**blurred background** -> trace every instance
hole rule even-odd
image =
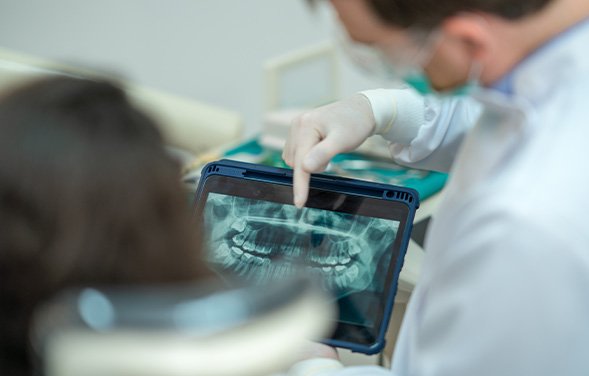
[[[322,94],[334,89],[334,95],[341,96],[376,85],[359,73],[337,52],[334,56],[337,67],[324,65],[331,52],[324,53],[334,31],[332,15],[325,3],[312,11],[305,0],[97,0],[0,0],[0,47],[16,52],[61,62],[115,72],[136,83],[183,96],[237,112],[243,119],[243,137],[254,135],[261,130],[264,114],[276,97],[287,92],[288,98],[282,98],[282,102],[298,105],[317,104],[327,101]],[[269,88],[272,74],[277,68],[272,62],[290,64],[289,59],[324,47],[323,53],[308,62],[311,67],[280,71],[275,80],[287,80]],[[307,97],[309,103],[297,103],[301,97]],[[337,74],[335,81],[329,74]]]

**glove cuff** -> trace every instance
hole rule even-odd
[[[407,88],[403,89],[382,89],[370,90],[359,92],[368,99],[371,104],[374,116],[376,121],[374,133],[380,135],[384,138],[392,142],[407,145],[416,137],[419,129],[425,122],[425,107],[424,98],[412,89]]]

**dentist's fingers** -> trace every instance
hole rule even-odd
[[[311,148],[307,153],[303,161],[303,167],[306,171],[316,173],[324,171],[329,163],[338,153],[342,152],[342,145],[346,143],[345,137],[337,132],[329,134],[322,140]]]
[[[302,208],[305,204],[308,198],[309,187],[310,177],[310,173],[305,172],[302,168],[295,167],[293,174],[293,183],[294,203],[297,208]]]
[[[282,157],[286,164],[292,168],[294,168],[294,153],[296,149],[297,137],[298,129],[300,120],[298,118],[293,121],[289,130],[289,136],[286,141],[284,148],[283,147]]]
[[[309,187],[310,174],[323,171],[329,162],[336,154],[353,150],[372,134],[375,126],[375,122],[370,103],[365,96],[358,94],[348,98],[323,106],[308,112],[300,116],[294,121],[282,155],[285,162],[294,169],[293,176],[293,190],[295,205],[302,207],[307,200]]]
[[[334,156],[341,152],[340,146],[343,142],[341,134],[329,134],[325,139],[320,140],[321,135],[317,135],[317,138],[305,140],[309,144],[303,145],[299,145],[295,166],[294,177],[294,182],[295,206],[302,207],[305,203],[308,196],[309,182],[311,173],[318,173],[324,171],[331,160]]]
[[[314,128],[308,128],[305,130],[301,130],[301,134],[298,135],[298,139],[296,143],[296,149],[291,151],[291,157],[293,160],[294,167],[293,176],[293,184],[294,202],[297,207],[302,208],[307,200],[308,196],[310,176],[310,173],[315,171],[305,169],[304,165],[304,161],[307,156],[308,151],[321,140],[321,136]]]

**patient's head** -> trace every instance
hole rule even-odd
[[[0,106],[0,374],[25,374],[30,372],[26,335],[32,313],[40,302],[65,288],[87,285],[122,284],[146,284],[193,280],[208,274],[202,265],[193,229],[190,223],[186,198],[179,179],[179,167],[167,154],[162,143],[162,138],[152,121],[130,104],[122,90],[111,83],[61,77],[42,80],[19,89],[2,98]]]

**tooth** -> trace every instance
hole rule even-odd
[[[239,246],[242,246],[246,238],[246,235],[243,233],[238,233],[240,234],[236,234],[232,239],[235,244]]]
[[[235,255],[239,256],[243,254],[243,251],[237,247],[232,247],[231,249]]]
[[[340,259],[340,263],[345,265],[346,264],[350,263],[351,259],[350,257],[345,257]]]
[[[242,232],[243,232],[246,227],[247,222],[244,218],[241,219],[237,221],[232,224],[231,228],[241,233]]]
[[[334,282],[332,278],[324,278],[322,281],[322,286],[324,290],[329,291],[334,290]]]
[[[306,255],[306,260],[307,260],[314,264],[319,264],[321,263],[316,254],[312,252],[308,252],[307,250]],[[287,252],[286,254],[288,254]]]
[[[348,281],[350,283],[354,282],[357,278],[359,273],[359,269],[357,265],[353,265],[348,268],[348,269],[344,274]]]
[[[287,277],[293,274],[293,272],[294,268],[293,268],[292,264],[285,264],[287,263],[283,264],[283,276],[286,277]]]
[[[285,254],[295,258],[305,257],[310,260],[312,260],[311,255],[313,255],[313,252],[305,253],[306,247],[303,246],[304,241],[302,237],[296,236],[292,236],[292,238],[284,252]]]
[[[232,254],[227,244],[224,243],[218,248],[219,252],[215,257],[222,261],[224,269],[225,268],[229,268],[233,266],[237,261],[235,255]]]
[[[274,270],[274,277],[273,275],[274,280],[278,280],[281,278],[285,277],[286,273],[286,266],[283,264],[279,264],[281,265],[277,265]]]
[[[262,265],[264,262],[262,258],[260,257],[254,257],[254,259],[253,259],[255,263],[255,264],[260,265]]]
[[[256,274],[255,277],[255,282],[258,284],[262,284],[267,282],[267,271],[263,269],[259,268],[261,269],[258,269]]]
[[[269,236],[267,238],[265,243],[263,243],[267,246],[276,246],[281,243],[281,239],[279,237],[276,233],[277,232],[270,232]]]
[[[299,258],[301,258],[304,252],[304,249],[300,247],[296,246],[298,247],[294,247],[291,253],[292,257]]]
[[[242,276],[246,276],[248,273],[251,274],[247,277],[250,278],[252,274],[251,271],[251,269],[245,264],[241,263],[242,267],[240,272],[239,275]]]
[[[331,286],[333,289],[337,289],[338,287],[337,278],[338,280],[339,274],[335,273],[333,273],[330,277],[329,279],[328,277]]]
[[[264,277],[264,281],[269,282],[272,277],[274,274],[274,269],[277,267],[273,265],[270,265],[270,263],[268,263],[265,270],[266,274]]]
[[[251,254],[247,253],[243,253],[243,259],[246,261],[250,261],[250,258],[251,260],[253,256]]]
[[[326,258],[325,263],[332,265],[336,265],[337,264],[337,260],[336,257],[332,256],[330,256]]]
[[[243,244],[243,248],[248,251],[254,251],[255,249],[255,247],[253,243],[249,241],[247,241]]]
[[[346,269],[346,267],[342,265],[337,265],[335,268],[335,269],[337,272],[341,272]]]
[[[215,257],[220,258],[225,258],[229,256],[230,254],[230,250],[229,246],[225,243],[222,243],[218,248]]]
[[[344,274],[336,274],[334,280],[335,284],[338,288],[343,289],[347,288],[348,284],[346,283],[346,279],[344,278]]]
[[[248,268],[246,267],[245,263],[240,262],[239,264],[238,262],[234,269],[234,271],[240,275],[243,275]]]
[[[322,270],[327,273],[330,272],[331,272],[332,268],[333,267],[322,267]]]
[[[351,257],[352,256],[359,254],[361,250],[359,246],[356,244],[352,244],[354,245],[350,245],[348,249],[348,253]]]
[[[255,251],[261,254],[267,255],[271,253],[271,247],[269,246],[261,246]]]
[[[235,259],[233,257],[229,257],[224,260],[223,261],[223,267],[226,268],[232,268],[235,263]]]

